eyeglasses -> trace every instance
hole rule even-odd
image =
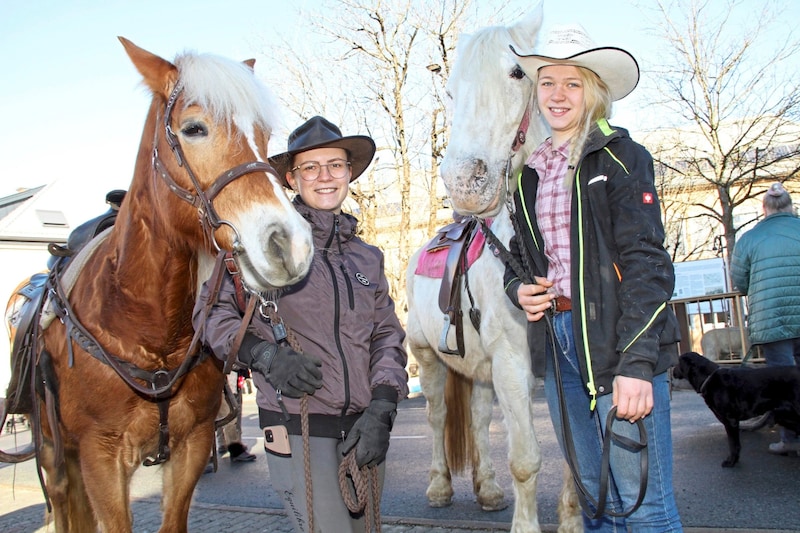
[[[306,162],[291,169],[292,172],[299,170],[301,178],[305,181],[312,181],[318,178],[320,175],[322,167],[326,167],[330,176],[335,179],[342,179],[348,175],[348,170],[350,166],[351,162],[341,159],[337,159],[323,165],[313,161]]]

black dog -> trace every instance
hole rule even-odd
[[[686,379],[703,398],[708,406],[720,422],[724,425],[727,435],[730,455],[722,462],[722,467],[732,467],[738,462],[741,449],[739,426],[739,421],[750,419],[772,411],[775,422],[789,429],[800,432],[800,367],[771,367],[749,368],[743,367],[725,368],[695,352],[689,352],[680,356],[678,364],[673,370],[673,376],[680,379]]]

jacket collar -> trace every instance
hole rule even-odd
[[[331,233],[338,218],[338,223],[339,237],[342,242],[349,241],[356,234],[357,228],[357,219],[351,215],[346,213],[335,214],[329,211],[320,210],[309,207],[298,194],[293,200],[296,210],[311,224],[314,237],[327,240]]]
[[[584,147],[581,159],[587,154],[601,149],[614,139],[624,137],[628,137],[629,133],[626,129],[610,125],[604,117],[597,121],[595,126],[591,131]]]

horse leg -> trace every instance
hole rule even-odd
[[[509,358],[495,358],[493,366],[493,380],[497,385],[496,390],[507,428],[509,448],[508,457],[515,499],[515,505],[511,529],[512,533],[537,533],[541,531],[538,519],[538,511],[536,498],[537,480],[541,465],[541,455],[533,424],[533,403],[532,399],[533,379],[530,369]]]
[[[414,354],[419,364],[420,385],[426,400],[427,419],[432,431],[432,450],[431,465],[429,473],[429,485],[426,492],[430,507],[443,507],[448,506],[452,503],[453,489],[450,469],[447,463],[445,451],[445,421],[447,414],[444,390],[447,377],[447,368],[430,347],[419,347],[414,349]]]
[[[45,484],[52,510],[46,517],[46,523],[54,522],[56,532],[93,532],[97,530],[97,524],[83,482],[78,456],[74,450],[65,450],[63,464],[57,464],[54,447],[51,441],[44,439],[40,451],[40,463],[45,472]]]
[[[484,511],[496,511],[505,509],[508,505],[504,497],[504,490],[497,484],[490,452],[489,427],[491,422],[493,407],[494,391],[491,384],[483,382],[475,382],[472,389],[471,402],[472,423],[471,425],[472,439],[475,445],[473,461],[473,490],[479,504]]]
[[[133,474],[139,463],[139,457],[134,447],[123,438],[121,446],[108,446],[109,440],[118,440],[105,438],[101,435],[85,435],[81,441],[81,466],[86,492],[92,504],[99,526],[99,530],[105,533],[128,533],[132,531],[133,517],[130,505],[130,485]]]
[[[175,439],[170,460],[164,464],[162,473],[163,485],[161,506],[163,514],[163,518],[159,533],[186,533],[188,529],[188,516],[194,490],[208,462],[214,437],[214,427],[213,418],[219,409],[213,411],[211,419],[204,421],[198,421],[196,426],[182,440]],[[216,392],[218,399],[220,394]]]
[[[582,510],[578,498],[575,484],[570,469],[565,462],[563,472],[563,479],[562,488],[560,493],[557,511],[559,519],[558,533],[582,533],[584,529],[582,514]]]

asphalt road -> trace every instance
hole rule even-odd
[[[719,465],[727,454],[726,433],[694,391],[676,390],[673,395],[672,414],[676,495],[684,526],[688,528],[800,531],[800,458],[769,455],[767,445],[777,439],[777,428],[765,428],[742,436],[743,451],[739,465],[725,470]],[[486,513],[479,509],[472,494],[469,474],[454,477],[454,503],[451,507],[435,509],[428,506],[425,496],[430,455],[431,433],[426,420],[424,398],[418,397],[401,402],[393,433],[381,513],[385,516],[427,519],[444,524],[456,521],[508,525],[512,514],[513,496],[506,458],[505,430],[500,409],[496,406],[491,429],[492,454],[499,484],[505,488],[509,507],[501,511]],[[195,501],[202,504],[254,508],[282,509],[280,503],[271,489],[253,395],[245,395],[244,440],[258,457],[254,463],[232,464],[224,457],[217,472],[203,476],[196,490]],[[557,524],[556,499],[560,488],[562,463],[541,391],[537,389],[535,425],[543,455],[543,464],[538,483],[539,516],[541,524]],[[0,502],[10,500],[13,488],[39,488],[32,462],[19,465],[0,464]],[[135,475],[133,487],[133,498],[154,498],[160,491],[158,468],[142,468]],[[0,438],[0,446],[8,450],[13,438],[4,432]],[[3,522],[4,505],[0,503],[0,526]]]

